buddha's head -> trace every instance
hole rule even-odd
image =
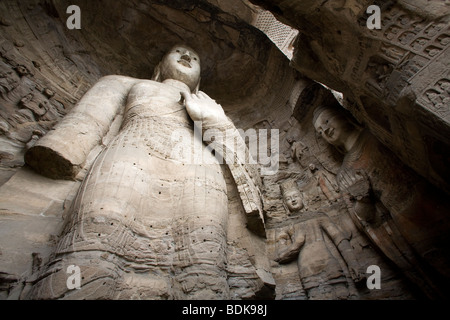
[[[280,189],[282,194],[283,200],[283,202],[289,211],[289,213],[293,213],[297,212],[303,208],[304,206],[301,193],[296,184],[294,181],[288,181],[281,184]]]
[[[314,110],[313,119],[313,124],[315,129],[323,138],[323,139],[343,152],[344,151],[349,139],[353,138],[355,133],[358,133],[359,131],[346,116],[342,111],[336,108],[320,106]]]
[[[184,83],[193,91],[197,91],[200,81],[200,59],[198,54],[191,48],[185,45],[176,45],[169,50],[155,69],[152,79],[156,81],[163,81],[169,79],[177,80]]]

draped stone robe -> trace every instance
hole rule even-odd
[[[119,133],[103,152],[97,157],[83,183],[71,209],[68,219],[54,255],[45,273],[38,280],[31,293],[31,298],[78,298],[95,299],[165,298],[224,299],[229,298],[225,267],[226,263],[227,197],[223,168],[206,148],[202,147],[203,163],[196,164],[177,151],[180,147],[180,143],[189,144],[181,147],[193,149],[194,137],[193,123],[182,103],[179,89],[163,83],[147,80],[134,83],[127,97],[123,124]],[[67,268],[71,265],[79,266],[81,273],[81,289],[69,290]],[[188,133],[190,139],[174,140],[174,132]]]

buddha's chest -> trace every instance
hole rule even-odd
[[[138,108],[142,112],[162,116],[176,112],[182,111],[182,113],[186,113],[185,108],[180,91],[180,89],[173,87],[169,85],[157,82],[155,81],[145,80],[133,86],[128,94],[125,113],[136,112],[132,109]]]

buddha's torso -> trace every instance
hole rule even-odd
[[[297,236],[303,236],[305,239],[304,244],[299,254],[299,270],[302,278],[304,279],[317,276],[324,277],[324,279],[336,279],[342,276],[343,272],[334,256],[331,253],[325,241],[324,232],[322,225],[329,223],[329,221],[322,213],[316,213],[311,218],[304,221],[300,224],[297,230]]]
[[[90,265],[89,261],[84,262],[78,258],[80,252],[96,252],[120,257],[128,261],[125,275],[132,274],[138,270],[147,270],[161,275],[150,281],[166,282],[168,270],[176,270],[180,278],[176,280],[183,288],[185,281],[196,279],[192,289],[179,295],[199,293],[203,297],[226,297],[227,288],[224,270],[228,203],[223,167],[218,164],[191,163],[172,151],[179,141],[173,141],[172,134],[179,133],[190,136],[189,142],[181,142],[189,147],[194,136],[193,123],[190,119],[184,106],[180,102],[181,96],[178,89],[153,81],[142,81],[135,85],[128,94],[122,128],[117,136],[96,159],[81,188],[72,211],[73,217],[58,245],[57,255],[69,254],[76,263]],[[198,277],[187,277],[179,268],[187,265]],[[204,282],[218,283],[216,287],[205,287]],[[204,156],[208,156],[204,146],[200,145]],[[114,272],[121,272],[114,266]]]

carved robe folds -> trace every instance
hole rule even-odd
[[[184,141],[186,149],[191,148],[195,138],[193,124],[181,100],[180,89],[160,82],[115,76],[104,78],[90,90],[71,114],[48,137],[44,137],[28,154],[29,164],[41,172],[54,177],[74,177],[84,162],[90,150],[109,129],[109,124],[118,112],[118,108],[99,110],[99,106],[120,104],[127,97],[123,122],[120,131],[95,160],[78,193],[69,214],[57,248],[44,274],[39,277],[30,294],[30,298],[49,299],[68,297],[72,299],[128,299],[132,298],[147,299],[164,298],[173,299],[229,299],[226,265],[228,204],[226,179],[227,169],[203,146],[201,163],[194,163],[176,151]],[[67,268],[71,265],[79,266],[82,274],[81,289],[70,292],[66,286]],[[173,132],[189,132],[189,140],[176,140]],[[47,160],[52,160],[56,155],[59,166],[55,169]],[[68,140],[81,137],[71,148]],[[92,96],[98,104],[86,103]]]
[[[448,249],[450,242],[448,231],[450,227],[448,215],[448,201],[432,186],[416,175],[403,165],[394,157],[369,133],[364,131],[359,137],[352,149],[346,155],[337,178],[341,179],[348,172],[363,171],[370,182],[370,200],[347,200],[351,215],[355,223],[363,230],[382,252],[400,267],[406,275],[416,283],[429,297],[434,297],[439,291],[438,287],[444,287],[448,282],[450,254]],[[375,215],[372,220],[363,217],[371,207]],[[434,273],[428,271],[430,267],[434,269]]]

